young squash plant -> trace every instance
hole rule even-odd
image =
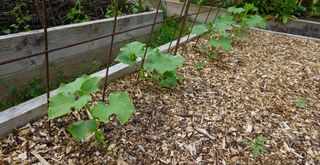
[[[128,65],[137,67],[140,70],[139,73],[144,79],[153,81],[157,83],[162,87],[169,88],[173,88],[177,86],[179,81],[182,76],[177,73],[176,69],[184,65],[185,58],[179,55],[175,56],[169,54],[161,53],[158,49],[154,49],[149,47],[146,56],[146,60],[145,64],[143,68],[137,63],[139,58],[143,58],[145,51],[146,51],[145,44],[136,41],[126,45],[120,49],[120,52],[116,59],[118,61]]]
[[[231,51],[233,48],[232,43],[240,37],[244,37],[246,29],[251,28],[258,26],[262,28],[266,28],[266,21],[260,16],[256,14],[248,14],[255,12],[257,9],[251,4],[246,4],[243,8],[239,7],[240,8],[234,7],[229,7],[226,13],[224,13],[218,16],[215,23],[203,24],[195,25],[192,30],[191,33],[198,35],[204,34],[206,32],[211,32],[211,34],[206,38],[209,42],[209,47],[204,47],[198,48],[207,54],[208,54],[211,59],[217,59],[219,56],[216,51],[218,49],[222,49],[226,51]]]
[[[103,130],[99,129],[99,125],[104,123],[108,123],[110,117],[113,115],[117,116],[121,124],[125,124],[136,110],[132,102],[127,93],[123,92],[111,93],[109,96],[109,103],[98,102],[91,106],[89,104],[92,95],[99,90],[99,83],[102,78],[96,77],[91,77],[85,75],[68,84],[61,84],[57,91],[57,95],[51,98],[49,104],[48,116],[49,120],[61,117],[71,113],[73,111],[73,113],[77,113],[82,110],[87,111],[88,119],[79,121],[70,125],[68,128],[68,130],[72,135],[75,139],[79,141],[83,139],[90,133],[94,133],[95,137],[95,140],[97,140],[98,144],[106,144],[104,141],[104,135]]]

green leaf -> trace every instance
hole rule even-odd
[[[251,149],[251,152],[254,158],[254,159],[258,157],[261,154],[266,151],[266,148],[265,143],[266,143],[268,139],[264,137],[259,136],[254,139],[250,141],[245,140],[243,144],[250,145]]]
[[[250,3],[246,3],[244,6],[244,10],[245,8],[248,12],[249,11],[253,12],[258,10],[258,8],[256,8],[254,4]]]
[[[49,119],[53,119],[64,115],[72,111],[71,110],[71,109],[74,105],[75,100],[73,94],[69,93],[61,93],[51,98],[49,103],[48,116]]]
[[[296,105],[296,107],[301,108],[306,108],[307,104],[307,103],[304,98],[300,97],[302,98],[298,98],[295,103]]]
[[[229,7],[227,10],[228,13],[237,14],[238,14],[242,13],[246,11],[245,9],[240,7],[240,8],[233,7]]]
[[[106,110],[108,109],[107,105],[101,102],[97,103],[93,108],[92,111],[92,115],[100,121],[105,122],[103,123],[107,123],[109,121],[109,117],[115,113],[111,111]]]
[[[230,24],[220,23],[216,23],[214,27],[217,32],[222,33],[223,33],[227,30],[231,29],[232,27],[232,25]]]
[[[202,59],[196,64],[195,65],[196,69],[199,70],[200,70],[205,66],[206,62],[204,59]]]
[[[235,22],[233,20],[234,17],[226,13],[219,15],[217,19],[216,24],[214,24],[214,28],[219,34],[224,35],[226,30],[227,30],[231,29],[233,24],[235,24]]]
[[[99,85],[101,78],[99,77],[90,77],[86,79],[82,84],[79,91],[80,96],[89,95],[98,91],[99,89]]]
[[[253,27],[260,26],[258,27],[263,28],[265,29],[267,25],[265,19],[264,20],[261,16],[257,15],[252,15],[247,19],[245,21],[245,25],[248,27]]]
[[[261,154],[264,152],[265,152],[265,147],[260,146],[256,146],[254,147],[253,147],[251,152],[252,152],[253,157],[256,158]]]
[[[211,39],[210,42],[211,46],[213,46],[215,48],[222,48],[227,51],[231,51],[233,47],[232,48],[231,40],[230,38],[222,37],[217,40],[218,39]]]
[[[10,29],[6,29],[2,31],[6,34],[11,34],[11,30]]]
[[[121,52],[125,52],[127,54],[134,54],[138,57],[143,57],[143,56],[145,52],[145,44],[141,43],[142,42],[134,41],[136,42],[132,42],[126,45],[120,49]]]
[[[211,52],[210,55],[210,59],[214,60],[218,58],[219,56],[220,55],[215,52]]]
[[[177,80],[179,79],[179,78],[176,71],[174,70],[170,71],[167,71],[162,74],[163,79],[160,81],[159,85],[162,87],[169,88],[173,88],[177,86],[178,82]]]
[[[148,72],[153,72],[155,69],[158,73],[162,74],[167,71],[171,71],[174,70],[183,65],[185,60],[184,57],[177,55],[179,56],[174,56],[169,54],[165,54],[156,53],[149,55],[148,61],[145,65],[145,67]]]
[[[202,24],[198,25],[195,25],[192,29],[191,33],[193,34],[200,35],[204,33],[208,30],[206,25]]]
[[[159,83],[161,87],[169,88],[173,88],[177,86],[177,78],[175,77],[168,77],[160,81],[160,83]]]
[[[83,77],[78,78],[74,81],[70,83],[66,84],[61,84],[59,88],[57,89],[57,93],[71,93],[73,94],[80,89],[84,81],[85,81],[90,78],[89,76],[85,75],[81,76]]]
[[[256,143],[262,145],[266,142],[267,142],[268,139],[265,137],[260,136],[254,139]]]
[[[92,111],[92,115],[99,120],[104,122],[108,122],[109,118],[112,114],[115,114],[118,118],[121,124],[125,124],[136,110],[132,102],[127,93],[123,92],[120,92],[116,93],[111,93],[109,97],[109,103],[110,104],[106,105],[102,103],[99,103],[95,105]]]
[[[224,14],[219,15],[217,19],[217,23],[221,23],[231,25],[235,23],[234,20],[233,22],[234,17],[227,13],[222,13]]]
[[[85,138],[85,137],[89,132],[93,132],[97,130],[97,125],[95,120],[89,120],[85,121],[80,121],[76,123],[72,124],[68,127],[68,130],[76,140],[80,141],[81,139]]]
[[[86,95],[79,97],[79,99],[75,101],[74,106],[73,104],[74,108],[78,109],[82,109],[88,102],[91,98],[91,96],[89,95]]]
[[[101,79],[102,78],[96,77],[90,77],[85,75],[81,77],[76,79],[75,81],[68,84],[63,84],[57,89],[58,94],[50,99],[48,114],[50,120],[64,115],[67,113],[71,112],[71,108],[81,109],[82,108],[86,105],[91,98],[90,94],[94,93],[95,92],[99,89],[99,83]],[[79,97],[76,100],[75,97]]]
[[[116,61],[123,62],[121,63],[127,64],[133,66],[131,65],[136,65],[136,64],[138,57],[141,57],[141,59],[144,55],[146,50],[145,45],[145,44],[135,41],[136,42],[133,42],[124,46],[124,47],[120,49],[120,53],[118,55],[116,59]],[[147,56],[154,53],[158,50],[153,49],[149,47],[146,55]]]
[[[137,60],[138,57],[134,54],[128,54],[125,52],[120,52],[117,57],[116,60],[117,61],[131,66],[136,64]]]

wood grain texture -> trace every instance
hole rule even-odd
[[[310,37],[316,38],[320,39],[320,23],[318,22],[309,21],[298,19],[290,21],[286,24],[284,24],[280,22],[274,21],[268,21],[268,25],[267,29],[270,30],[275,31],[288,33],[293,34]]]
[[[53,52],[49,54],[49,62],[60,67],[63,72],[68,76],[73,75],[81,69],[85,69],[88,68],[94,59],[103,61],[104,64],[106,61],[110,46],[111,39],[109,36],[108,38],[102,39],[77,46]],[[111,33],[113,23],[113,19],[104,19],[77,24],[48,28],[49,42],[49,49],[59,48],[60,47],[98,37]],[[35,53],[43,51],[44,47],[43,34],[42,29],[33,31],[15,34],[4,36],[0,36],[0,61],[2,61],[25,56]],[[39,56],[3,65],[0,66],[0,80],[13,84],[17,87],[24,87],[33,78],[44,73],[44,56]],[[155,15],[155,11],[143,13],[119,17],[117,28],[116,31],[118,32],[146,25],[152,24]],[[150,34],[151,30],[151,26],[131,31],[121,34],[115,36],[115,43],[113,51],[113,57],[118,53],[120,48],[126,43],[133,40],[145,41]],[[10,94],[4,85],[0,83],[0,100],[7,98]],[[163,13],[161,10],[156,21],[163,21]]]
[[[173,0],[163,0],[162,3],[166,10],[168,16],[176,16],[180,15],[180,13],[183,7],[183,3]],[[218,11],[218,8],[214,7],[213,7],[210,13],[208,20],[208,22],[212,22],[214,18]],[[198,12],[199,5],[198,7],[198,5],[191,4],[189,8],[188,14],[193,14]],[[196,22],[200,22],[201,23],[205,22],[205,20],[208,14],[208,12],[204,12],[206,13],[201,13],[199,14],[197,19]],[[206,11],[208,11],[212,8],[208,6],[201,6],[200,11],[201,12]],[[192,20],[194,20],[196,15],[193,15],[188,17]],[[219,13],[222,13],[226,11],[227,10],[222,8]]]

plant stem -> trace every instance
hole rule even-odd
[[[87,104],[85,105],[86,109],[86,112],[89,118],[92,119],[93,119],[93,117],[90,111],[91,111],[91,109],[89,105]]]

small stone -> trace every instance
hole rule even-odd
[[[188,133],[193,131],[193,128],[191,127],[187,127],[186,130],[187,134]]]
[[[20,154],[19,153],[18,158],[22,160],[26,160],[27,158],[27,154],[28,153],[24,152]]]
[[[246,129],[246,133],[251,133],[253,130],[253,126],[251,124],[247,124]]]
[[[115,148],[116,144],[111,144],[110,146],[109,144],[108,151],[114,150],[113,149]]]

